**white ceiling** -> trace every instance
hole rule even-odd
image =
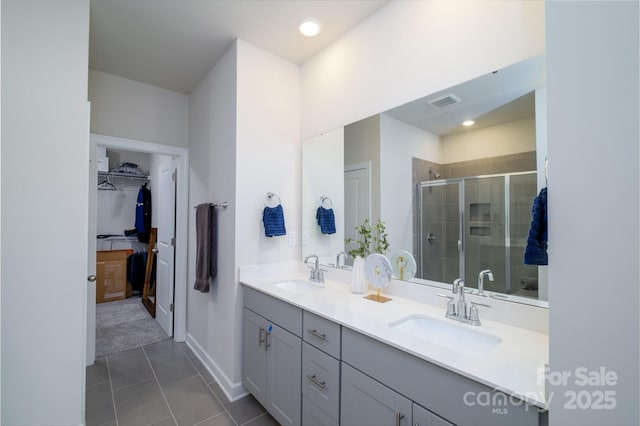
[[[388,0],[203,0],[91,0],[90,41],[89,64],[90,68],[183,93],[189,93],[224,54],[237,37],[295,64],[301,64],[337,39],[388,2]],[[310,17],[322,22],[322,31],[317,37],[309,38],[299,34],[298,27],[302,20]]]
[[[535,98],[532,91],[545,86],[545,55],[539,55],[529,59],[432,94],[387,111],[386,114],[410,124],[441,136],[482,128],[530,117],[535,116]],[[438,110],[427,103],[450,94],[456,95],[462,102]],[[466,128],[460,125],[464,120],[475,120],[473,127]]]

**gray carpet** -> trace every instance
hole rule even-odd
[[[158,323],[147,311],[141,302],[141,297],[132,297],[125,300],[96,304],[96,358],[169,339]]]

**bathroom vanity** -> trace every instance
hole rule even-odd
[[[539,377],[548,357],[548,339],[546,334],[487,320],[480,326],[461,324],[445,318],[446,300],[435,297],[432,305],[394,295],[391,302],[381,304],[351,293],[348,283],[328,279],[323,283],[311,283],[301,264],[297,271],[255,267],[241,268],[240,279],[243,289],[243,384],[281,425],[497,425],[542,425],[547,421],[544,381]]]

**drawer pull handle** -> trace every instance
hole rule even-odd
[[[264,341],[263,333],[267,330],[265,328],[261,327],[259,327],[259,346],[261,346]]]
[[[307,329],[307,332],[316,337],[323,340],[326,340],[326,334],[322,334],[320,333],[315,329]]]
[[[398,411],[396,413],[396,426],[400,426],[401,425],[401,421],[405,416],[405,415]]]
[[[317,386],[323,389],[325,388],[326,382],[320,382],[317,378],[315,374],[313,375],[307,375],[307,378]]]

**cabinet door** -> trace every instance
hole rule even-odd
[[[454,426],[453,424],[432,413],[426,409],[414,403],[413,406],[413,426]]]
[[[263,318],[255,313],[245,308],[243,314],[243,385],[262,405],[266,405],[267,401],[267,359],[265,341],[266,337],[267,321]]]
[[[299,426],[301,417],[301,339],[285,330],[273,324],[269,324],[267,332],[267,372],[268,370],[267,381],[269,392],[269,400],[267,409],[281,425]]]
[[[399,394],[346,364],[342,363],[341,419],[341,425],[348,426],[359,426],[363,425],[376,426],[409,426],[412,422],[412,405],[411,401]]]
[[[328,414],[316,405],[308,398],[303,394],[302,401],[302,426],[338,426],[338,422]]]

